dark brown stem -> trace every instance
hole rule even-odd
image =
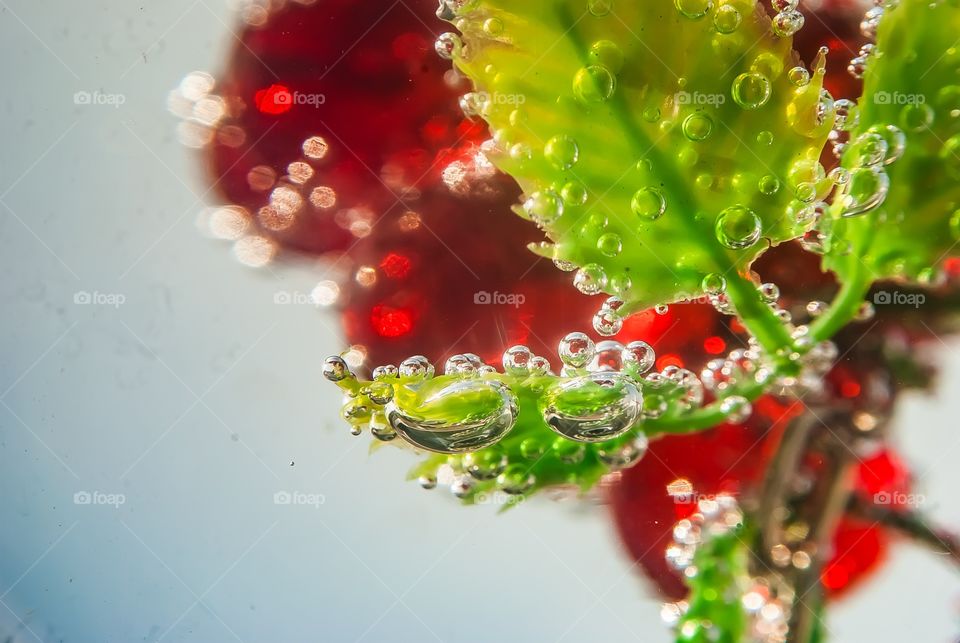
[[[810,526],[810,532],[808,540],[810,560],[806,568],[797,570],[794,585],[795,595],[792,609],[788,639],[789,643],[809,643],[814,634],[819,616],[819,608],[823,601],[823,588],[820,579],[825,558],[829,555],[830,543],[837,524],[849,502],[852,490],[851,479],[856,458],[845,442],[845,431],[840,430],[838,435],[831,433],[830,448],[827,454],[827,468],[818,479],[818,487],[811,503],[805,507]]]
[[[804,414],[789,426],[782,437],[773,460],[767,470],[757,515],[761,517],[761,556],[769,567],[773,564],[769,557],[772,548],[783,541],[783,515],[787,506],[791,483],[796,473],[799,462],[808,444],[810,435],[816,419],[810,414]]]
[[[934,552],[948,557],[955,565],[960,566],[960,536],[944,529],[934,527],[928,523],[920,513],[912,510],[905,510],[894,507],[880,506],[869,503],[858,497],[852,497],[848,510],[855,515],[881,524],[909,538],[926,546]]]

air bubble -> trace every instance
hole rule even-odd
[[[599,103],[610,99],[616,90],[616,79],[605,65],[591,65],[579,70],[576,74],[573,81],[573,91],[575,96],[584,103]]]
[[[802,87],[808,85],[810,81],[810,72],[804,67],[798,66],[789,70],[788,75],[788,79],[795,87]]]
[[[701,285],[702,289],[709,295],[718,295],[726,290],[726,280],[724,276],[718,273],[708,273],[702,280]]]
[[[795,9],[787,9],[777,14],[773,19],[773,30],[775,34],[781,37],[789,37],[794,35],[803,27],[805,20],[803,14]]]
[[[353,376],[350,370],[344,359],[338,356],[327,357],[324,363],[322,373],[326,380],[333,382],[340,382]]]
[[[445,32],[440,35],[435,42],[435,50],[440,57],[447,60],[451,60],[460,55],[463,44],[459,35],[451,32]]]
[[[472,477],[478,480],[491,480],[497,477],[504,471],[508,464],[508,458],[497,448],[490,448],[466,454],[463,459],[463,467]]]
[[[508,466],[497,478],[497,484],[505,493],[513,495],[518,495],[528,492],[534,485],[536,480],[535,476],[531,473],[528,467],[518,464],[513,464]]]
[[[633,196],[631,202],[631,208],[636,215],[644,219],[652,221],[657,219],[664,214],[666,207],[666,202],[662,193],[659,189],[650,187],[644,187],[637,191]]]
[[[572,167],[579,159],[579,149],[575,140],[566,135],[559,135],[551,138],[544,147],[544,157],[556,168],[560,170],[566,170]]]
[[[683,123],[682,128],[683,133],[689,140],[697,142],[707,139],[711,134],[713,126],[713,122],[711,118],[708,114],[702,112],[698,112],[688,115]]]
[[[780,180],[774,175],[769,174],[762,177],[759,182],[758,187],[760,192],[766,195],[772,195],[777,193],[781,186]]]
[[[704,17],[713,9],[713,0],[674,0],[675,5],[680,14],[687,18],[696,20]]]
[[[622,241],[620,236],[615,233],[605,233],[598,238],[597,245],[598,250],[603,254],[609,257],[614,257],[620,254],[622,250]]]
[[[885,166],[891,164],[901,158],[906,148],[906,137],[903,131],[893,125],[887,125],[885,126],[873,126],[869,128],[868,132],[882,136],[887,141],[887,155],[884,161]]]
[[[518,345],[510,348],[505,351],[502,358],[502,365],[506,374],[519,377],[529,375],[530,363],[534,356],[530,349],[522,345]]]
[[[722,34],[729,34],[735,32],[740,26],[742,19],[740,12],[733,5],[723,5],[715,12],[713,20],[715,29]]]
[[[735,205],[727,208],[719,215],[716,221],[715,228],[717,239],[726,247],[732,249],[743,249],[752,246],[759,240],[762,230],[761,221],[754,211],[742,205]]]
[[[527,216],[534,221],[543,225],[547,225],[557,220],[564,213],[564,205],[562,199],[555,193],[551,191],[538,191],[533,194],[524,202],[523,209]]]
[[[589,12],[596,17],[602,17],[608,15],[612,9],[613,0],[588,0],[587,5]]]
[[[427,358],[421,355],[417,355],[406,359],[399,365],[399,374],[401,378],[420,379],[425,379],[433,377],[434,373],[434,368]]]
[[[907,104],[901,109],[900,116],[900,122],[904,129],[913,132],[920,132],[930,127],[934,120],[934,112],[932,108],[924,102],[915,102],[917,103]]]
[[[622,329],[623,321],[614,311],[604,308],[594,314],[593,321],[593,326],[595,331],[602,336],[612,336],[618,333]]]
[[[637,386],[620,374],[598,372],[555,384],[544,395],[540,402],[542,415],[547,425],[557,433],[571,440],[582,442],[596,442],[612,439],[627,431],[639,420],[642,408],[642,396]]]
[[[741,107],[748,110],[758,109],[768,102],[772,91],[770,80],[762,74],[754,72],[740,74],[732,83],[732,95],[735,102]]]
[[[577,272],[574,279],[574,286],[581,292],[588,295],[594,295],[599,293],[605,289],[607,285],[607,277],[605,272],[601,266],[592,262],[580,268]]]
[[[634,378],[638,378],[648,372],[655,365],[656,355],[655,350],[646,342],[640,340],[631,342],[624,347],[621,355],[622,369]]]
[[[748,400],[741,396],[731,396],[723,400],[720,405],[720,409],[727,417],[727,422],[734,424],[739,424],[747,420],[752,413],[752,406]]]
[[[588,193],[584,185],[576,181],[566,183],[561,190],[561,197],[566,204],[573,206],[579,206],[585,204],[588,199]]]
[[[881,167],[871,166],[872,167],[855,168],[850,175],[850,181],[842,200],[843,210],[841,214],[845,217],[851,217],[864,214],[880,206],[885,199],[889,190],[889,177]]]
[[[623,367],[623,354],[624,346],[619,342],[612,340],[604,340],[596,344],[594,355],[588,366],[588,370],[598,372],[621,371]]]
[[[509,388],[498,382],[479,379],[460,379],[437,386],[423,385],[416,390],[406,389],[386,407],[387,418],[390,425],[402,438],[416,447],[439,453],[463,453],[487,447],[498,441],[514,427],[518,412],[517,398]],[[457,411],[468,400],[472,412],[464,420]]]
[[[583,368],[587,366],[594,357],[596,352],[596,347],[593,341],[585,334],[581,332],[573,332],[564,337],[559,344],[558,352],[561,359],[564,364],[573,368]]]

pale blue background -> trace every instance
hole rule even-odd
[[[410,459],[389,450],[368,459],[366,439],[352,439],[336,420],[337,394],[319,378],[319,360],[340,347],[333,320],[308,307],[274,305],[276,290],[309,290],[318,278],[310,269],[250,272],[233,261],[226,249],[199,235],[194,224],[205,188],[191,157],[174,139],[174,119],[163,110],[166,93],[191,69],[214,69],[230,38],[231,14],[221,0],[107,1],[0,0],[0,52],[3,93],[0,111],[0,320],[0,639],[20,642],[235,641],[668,641],[653,599],[621,555],[602,508],[537,501],[499,518],[490,507],[462,510],[446,498],[401,482]],[[926,553],[905,547],[869,588],[832,612],[830,623],[838,641],[949,641],[957,632],[958,579]],[[900,417],[900,435],[938,519],[960,526],[956,396],[907,403]],[[321,508],[275,506],[272,494],[282,489],[324,494]],[[73,494],[81,490],[126,494],[122,508],[74,505]],[[82,90],[125,94],[123,107],[75,106],[72,94]],[[77,291],[124,294],[120,309],[73,304]],[[945,392],[960,382],[960,359],[954,349],[940,350],[949,361]]]

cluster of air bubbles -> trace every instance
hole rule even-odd
[[[787,636],[789,632],[790,608],[791,602],[777,595],[776,591],[772,589],[768,581],[763,578],[752,578],[746,590],[741,597],[741,604],[749,619],[748,624],[750,640],[759,643],[782,643],[787,640]]]
[[[182,120],[177,129],[178,137],[181,143],[190,147],[201,148],[211,143],[220,123],[228,114],[227,103],[222,97],[214,93],[215,79],[208,72],[197,71],[187,74],[176,88],[168,94],[167,102],[168,110]]]
[[[906,138],[902,130],[893,125],[872,127],[849,143],[844,151],[844,163],[849,172],[843,177],[844,183],[839,186],[835,198],[841,205],[840,215],[844,217],[852,217],[862,215],[872,211],[882,205],[888,193],[890,181],[885,168],[902,156],[906,143]]]
[[[824,389],[824,378],[835,364],[838,356],[836,345],[828,340],[814,341],[808,325],[800,325],[792,328],[791,336],[792,346],[781,349],[775,357],[795,363],[799,367],[793,375],[777,375],[772,382],[772,390],[776,395],[802,397],[821,394]],[[764,363],[757,373],[756,378],[759,383],[766,383],[777,370]]]
[[[850,132],[856,129],[859,122],[859,109],[855,101],[847,99],[839,99],[834,102],[834,125],[829,135],[829,139],[832,144],[832,149],[835,156],[840,159],[846,150]],[[839,184],[835,177],[831,177],[835,184]]]
[[[856,79],[862,79],[868,64],[875,54],[876,46],[872,43],[867,43],[862,46],[856,56],[850,60],[847,68],[849,73]]]
[[[774,33],[781,37],[790,37],[796,34],[804,25],[804,16],[797,8],[800,0],[772,0],[772,6],[777,13],[772,20],[772,25]]]
[[[533,464],[529,462],[511,462],[497,446],[455,458],[451,457],[433,472],[421,475],[418,480],[421,487],[428,490],[441,486],[447,488],[455,496],[462,499],[472,495],[475,504],[491,504],[502,506],[516,503],[536,484],[536,475],[532,472]]]
[[[743,515],[735,498],[728,494],[720,494],[714,497],[702,497],[697,500],[697,510],[688,518],[680,520],[673,528],[673,542],[667,547],[665,555],[667,562],[675,569],[689,578],[695,578],[699,572],[695,565],[696,553],[702,545],[712,539],[728,535],[741,526],[743,522]],[[693,495],[693,489],[683,489],[683,498],[689,501]]]
[[[593,317],[593,326],[595,331],[602,336],[612,336],[617,334],[622,329],[624,318],[622,312],[624,301],[617,297],[609,297],[603,304],[600,309]]]
[[[550,374],[550,363],[545,357],[535,355],[527,346],[517,345],[506,350],[502,357],[502,364],[504,373],[516,377],[544,376]]]
[[[573,440],[590,441],[610,439],[625,432],[645,417],[656,417],[666,410],[666,402],[656,389],[660,388],[659,382],[651,381],[649,372],[655,364],[656,356],[654,349],[646,342],[636,341],[624,345],[611,339],[595,343],[582,333],[571,333],[560,342],[559,353],[564,365],[562,374],[572,380],[555,385],[544,397],[541,410],[548,425],[559,433]],[[651,404],[665,408],[654,416],[647,412]]]
[[[434,379],[434,366],[423,356],[411,356],[398,366],[388,365],[375,368],[371,382],[358,381],[343,357],[329,357],[323,365],[324,378],[340,384],[346,395],[342,412],[356,436],[367,426],[376,438],[386,442],[398,437],[420,449],[439,453],[460,454],[488,448],[506,435],[515,425],[519,412],[517,395],[504,381],[495,368],[484,363],[477,355],[467,353],[450,356],[443,368],[444,379]],[[545,425],[572,442],[606,442],[621,437],[644,418],[644,376],[653,366],[656,356],[649,344],[637,341],[625,346],[612,340],[596,343],[583,333],[570,333],[560,343],[558,350],[563,365],[562,378],[554,378],[548,358],[536,355],[527,346],[517,345],[505,350],[502,360],[503,373],[517,381],[514,386],[536,389]],[[632,461],[645,450],[633,443],[612,445],[606,452],[610,463]],[[470,400],[471,413],[460,414],[457,401]],[[699,404],[703,393],[686,397]],[[563,457],[575,458],[576,451]]]
[[[701,374],[701,380],[706,388],[717,397],[724,397],[729,394],[739,386],[749,383],[755,376],[758,370],[761,359],[760,353],[756,349],[750,348],[745,349],[739,348],[731,351],[727,356],[710,360],[705,366]]]
[[[886,10],[884,5],[891,6],[892,2],[881,0],[875,0],[874,6],[867,10],[860,24],[861,33],[869,42],[861,47],[858,53],[850,62],[848,66],[848,71],[854,78],[861,79],[871,58],[875,55],[876,47],[874,43],[876,39],[878,28]]]

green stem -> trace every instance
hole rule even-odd
[[[872,280],[863,266],[857,262],[858,267],[848,277],[835,297],[827,311],[811,325],[811,338],[817,342],[830,339],[846,325],[854,319],[863,302],[872,283]]]
[[[722,400],[717,400],[690,413],[665,417],[646,421],[643,426],[646,434],[650,437],[670,434],[672,435],[694,433],[712,428],[727,421],[729,414],[721,410]],[[751,379],[742,386],[737,388],[732,394],[742,396],[752,403],[764,393],[764,386]]]
[[[753,283],[742,276],[738,271],[728,276],[726,292],[738,314],[741,322],[756,339],[769,355],[776,357],[782,349],[793,347],[793,341],[785,326],[767,303],[763,300],[759,290]]]
[[[860,257],[866,256],[872,245],[876,229],[875,225],[866,227],[862,235],[857,238],[855,245],[845,257],[835,259],[836,261],[843,260],[847,262],[846,278],[827,311],[811,325],[811,338],[817,342],[829,339],[855,318],[875,277],[871,273]],[[838,198],[831,210],[831,214],[834,218],[834,225],[842,225],[846,223],[842,216],[843,200]]]

